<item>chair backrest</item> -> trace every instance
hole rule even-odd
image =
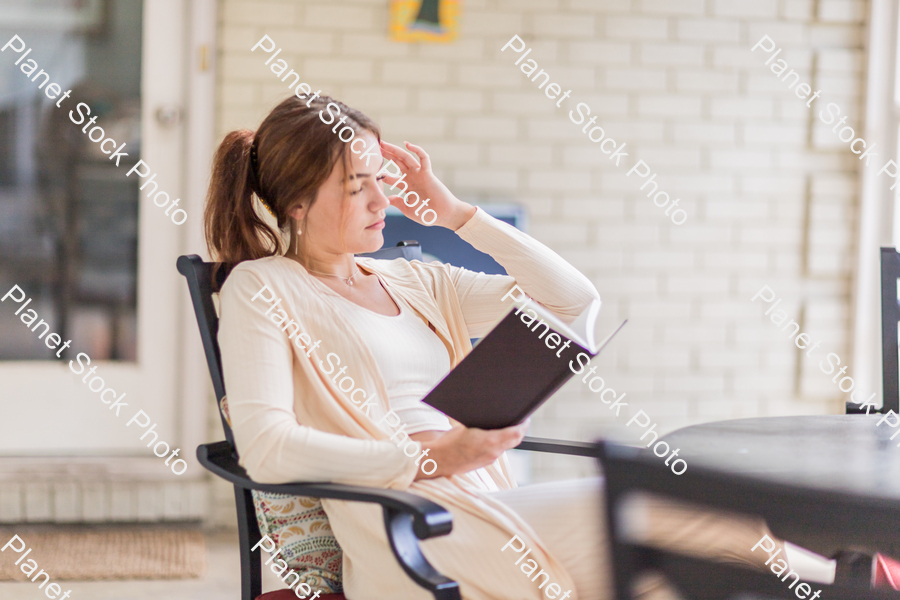
[[[628,512],[630,501],[641,493],[693,503],[705,508],[763,516],[772,531],[791,531],[792,535],[820,533],[823,528],[850,547],[857,546],[885,550],[895,544],[896,523],[900,516],[900,506],[882,500],[773,482],[765,479],[716,471],[692,463],[691,468],[681,475],[674,475],[661,459],[639,449],[601,441],[596,447],[605,477],[606,505],[616,600],[631,600],[632,585],[642,572],[650,570],[662,573],[684,597],[693,600],[736,598],[754,592],[777,598],[795,598],[794,591],[771,572],[761,572],[676,553],[635,541]],[[822,588],[822,598],[866,600],[883,596],[858,589],[816,583],[815,588]]]
[[[898,303],[898,278],[900,278],[900,257],[895,248],[887,247],[881,247],[881,299],[883,404],[881,412],[886,413],[890,409],[896,413],[900,412],[900,373],[898,373],[898,322],[900,322],[900,303]]]
[[[221,267],[221,263],[205,262],[197,255],[182,255],[177,260],[178,271],[186,278],[206,358],[227,442],[234,446],[233,436],[230,427],[221,410],[221,404],[225,394],[220,352],[217,340],[218,326],[218,316],[213,301],[213,294],[220,290],[229,271]]]
[[[218,324],[218,317],[213,301],[213,295],[220,290],[228,274],[228,269],[221,268],[221,263],[205,262],[197,255],[183,255],[177,259],[177,270],[186,278],[199,328],[202,342],[219,409],[220,416],[227,441],[234,447],[234,441],[231,429],[222,411],[222,401],[226,394],[222,370],[220,352],[217,340]],[[402,241],[396,246],[360,255],[380,259],[406,258],[408,260],[421,260],[422,256],[421,248],[417,241]]]

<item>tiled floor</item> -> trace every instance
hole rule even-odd
[[[70,600],[240,600],[240,580],[239,555],[236,532],[218,532],[207,536],[208,550],[208,567],[206,575],[199,579],[173,580],[141,580],[94,582],[64,582],[63,591],[71,589]],[[42,590],[38,590],[37,583],[0,583],[0,600],[39,600],[46,597]],[[273,575],[274,583],[264,575],[264,591],[282,586],[272,585],[279,580]]]

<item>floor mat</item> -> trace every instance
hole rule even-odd
[[[25,581],[29,577],[20,569],[32,560],[42,569],[51,575],[52,580],[177,579],[201,577],[206,570],[206,542],[203,534],[197,527],[165,525],[78,526],[70,525],[23,525],[0,527],[0,548],[13,541],[0,555],[0,581]]]

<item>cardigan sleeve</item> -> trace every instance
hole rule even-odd
[[[218,336],[233,431],[241,463],[253,480],[263,483],[283,483],[295,481],[320,481],[405,489],[413,481],[417,468],[396,445],[386,440],[365,440],[321,431],[299,423],[295,410],[293,355],[288,336],[264,314],[268,305],[250,300],[265,284],[256,273],[237,267],[228,278],[220,293],[220,319]],[[299,376],[306,376],[304,370],[298,369]]]
[[[571,322],[594,301],[600,302],[600,296],[590,280],[548,247],[515,228],[489,215],[479,207],[474,216],[455,232],[478,250],[490,255],[507,271],[508,275],[489,275],[447,265],[471,337],[483,337],[512,306],[514,299],[521,296],[517,291],[503,301],[504,296],[517,286],[527,295],[567,322]]]

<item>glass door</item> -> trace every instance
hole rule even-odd
[[[140,410],[147,416],[161,439],[177,439],[178,277],[173,267],[185,229],[156,204],[179,197],[181,184],[184,17],[182,3],[169,0],[7,0],[0,4],[0,173],[0,305],[0,456],[107,456],[153,458],[141,440],[143,417],[125,426]],[[186,220],[200,218],[182,211]]]

